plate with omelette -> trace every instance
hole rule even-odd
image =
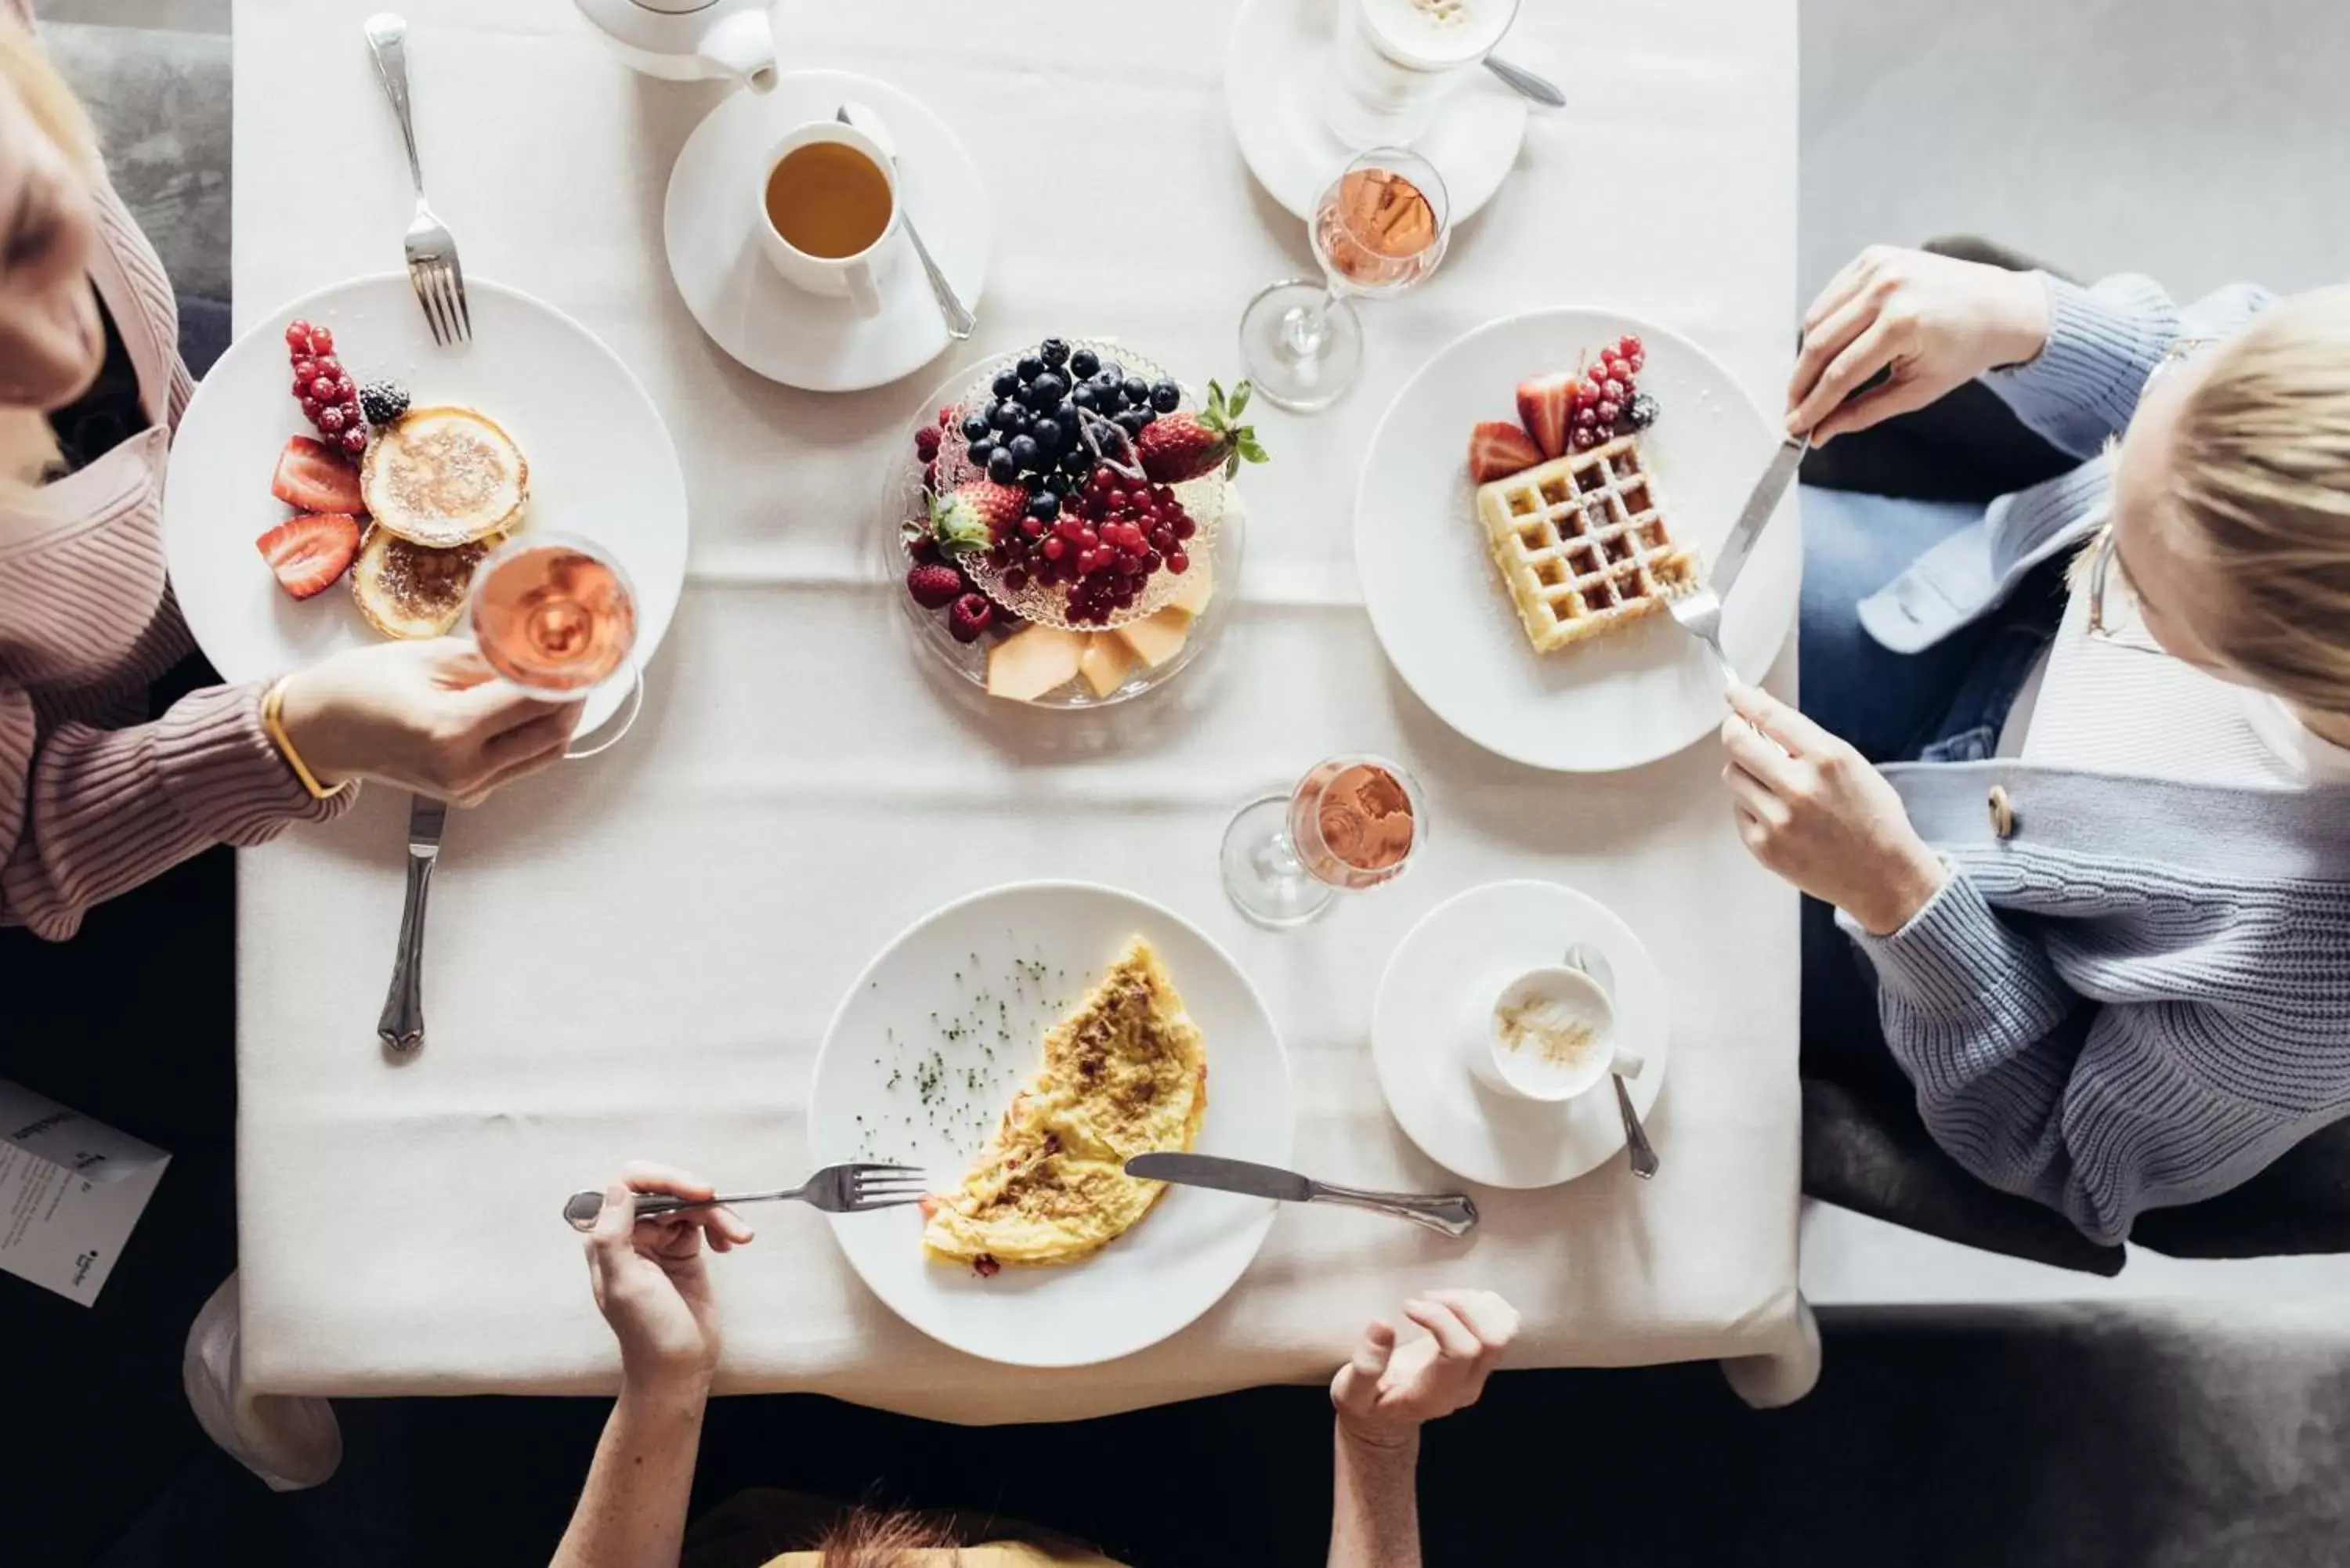
[[[1269,1011],[1230,955],[1185,919],[1134,894],[1086,883],[1029,883],[998,888],[945,906],[900,935],[859,976],[836,1014],[818,1055],[808,1112],[816,1163],[876,1158],[921,1167],[934,1189],[922,1206],[830,1218],[849,1262],[882,1301],[924,1333],[975,1356],[1035,1367],[1088,1365],[1135,1353],[1179,1331],[1215,1303],[1250,1265],[1274,1218],[1274,1204],[1126,1177],[1122,1163],[1138,1153],[1186,1150],[1285,1166],[1291,1160],[1295,1112],[1287,1059]]]

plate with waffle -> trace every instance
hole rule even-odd
[[[1665,327],[1609,312],[1563,308],[1490,323],[1445,348],[1399,392],[1373,440],[1356,496],[1355,555],[1367,609],[1383,647],[1403,680],[1446,722],[1480,746],[1530,766],[1561,772],[1605,772],[1646,765],[1711,734],[1725,712],[1720,676],[1705,649],[1671,621],[1670,601],[1701,585],[1779,433],[1719,361]],[[1794,618],[1801,576],[1801,534],[1785,520],[1764,533],[1723,610],[1723,641],[1742,678],[1759,682],[1785,644]]]
[[[582,326],[547,305],[494,283],[468,279],[471,344],[435,345],[405,275],[355,278],[270,313],[231,346],[197,389],[178,429],[165,489],[163,531],[172,582],[189,628],[212,663],[230,680],[267,680],[347,647],[377,639],[470,636],[465,613],[476,566],[508,537],[544,530],[589,538],[616,556],[638,591],[638,659],[649,658],[665,632],[681,590],[688,535],[682,468],[657,409],[625,366]],[[588,732],[616,715],[632,683],[625,672],[588,694],[581,729]]]

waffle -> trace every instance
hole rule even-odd
[[[1535,650],[1548,653],[1652,614],[1697,584],[1697,556],[1671,540],[1651,476],[1643,463],[1636,437],[1626,436],[1478,487],[1476,503],[1492,556]]]

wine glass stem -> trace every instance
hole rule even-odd
[[[1258,871],[1270,884],[1301,879],[1305,875],[1305,868],[1295,854],[1287,831],[1277,831],[1266,838],[1259,849],[1256,858]]]
[[[1298,360],[1312,360],[1320,357],[1329,338],[1328,317],[1341,297],[1336,286],[1326,283],[1321,299],[1312,306],[1300,307],[1291,313],[1285,324],[1287,346]]]

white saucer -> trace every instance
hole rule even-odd
[[[1467,1062],[1468,1043],[1483,1035],[1492,1003],[1509,981],[1532,969],[1558,963],[1571,943],[1596,947],[1612,968],[1617,1023],[1622,1038],[1645,1056],[1643,1071],[1627,1084],[1636,1110],[1646,1120],[1663,1085],[1670,1031],[1667,995],[1654,960],[1621,919],[1589,897],[1558,885],[1528,880],[1494,883],[1469,890],[1437,907],[1407,935],[1387,967],[1374,1004],[1374,1056],[1388,1106],[1400,1127],[1431,1160],[1471,1181],[1503,1189],[1541,1189],[1579,1177],[1606,1162],[1625,1146],[1622,1122],[1612,1090],[1606,1084],[1560,1106],[1496,1094],[1472,1078]]]
[[[1255,178],[1284,208],[1306,221],[1319,197],[1356,153],[1324,123],[1320,95],[1332,71],[1339,0],[1246,0],[1229,35],[1224,73],[1228,108],[1237,142]],[[1431,128],[1413,147],[1442,174],[1455,224],[1467,220],[1492,197],[1513,168],[1526,129],[1527,100],[1482,70],[1445,99]]]
[[[858,316],[847,300],[813,295],[785,281],[760,252],[755,239],[762,161],[785,133],[811,120],[830,120],[844,100],[860,101],[879,111],[896,144],[902,200],[936,260],[966,305],[977,310],[985,282],[992,232],[982,178],[960,138],[928,107],[884,82],[851,72],[806,71],[784,75],[768,94],[732,93],[694,130],[673,165],[665,203],[664,237],[671,272],[688,307],[711,338],[748,369],[784,384],[816,391],[857,391],[897,380],[934,359],[952,341],[915,254],[900,234],[882,265],[883,314],[870,320]]]

